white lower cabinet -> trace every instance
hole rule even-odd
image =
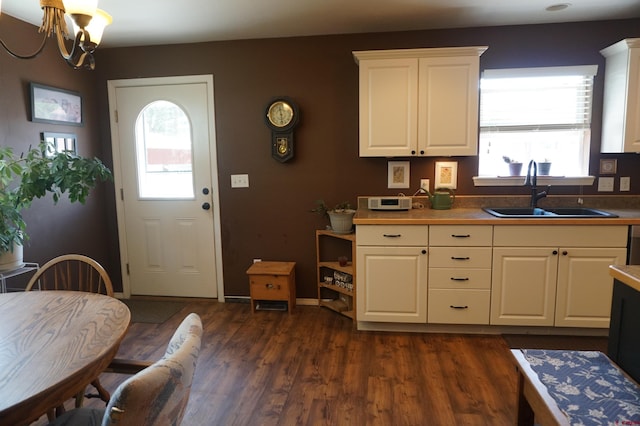
[[[626,248],[571,248],[560,250],[558,270],[558,283],[556,291],[556,301],[555,326],[608,328],[610,319],[613,280],[609,273],[609,265],[625,265],[627,252]]]
[[[356,232],[357,319],[366,322],[411,323],[606,328],[609,324],[613,281],[609,274],[609,264],[626,264],[628,233],[627,225],[495,225],[357,225]]]
[[[359,321],[414,323],[425,323],[427,319],[427,260],[428,226],[401,225],[397,226],[369,225],[357,225],[356,230],[356,269],[357,285],[363,284],[362,291],[357,291],[357,317]]]
[[[608,328],[609,322],[612,288],[612,278],[608,275],[609,264],[624,264],[626,260],[626,249],[628,228],[624,226],[595,226],[591,227],[577,226],[495,226],[494,233],[493,264],[491,306],[491,325],[507,325]]]

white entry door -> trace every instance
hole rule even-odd
[[[219,211],[213,101],[213,76],[192,76],[108,81],[109,97],[119,232],[125,296],[138,295],[223,298]]]

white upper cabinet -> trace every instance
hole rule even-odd
[[[471,47],[367,51],[352,52],[359,65],[359,100],[360,157],[449,156],[476,155],[478,134],[479,65],[479,56],[486,50],[487,46]]]
[[[601,54],[606,58],[601,150],[604,153],[635,153],[640,152],[640,38],[623,40],[602,50]]]

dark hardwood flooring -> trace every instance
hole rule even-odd
[[[184,425],[507,425],[514,423],[516,403],[516,375],[505,339],[498,335],[474,335],[362,332],[355,330],[350,319],[322,307],[298,306],[295,313],[262,311],[252,314],[247,303],[192,302],[163,324],[133,323],[120,349],[119,357],[154,361],[161,356],[171,335],[186,314],[193,311],[201,316],[204,326],[203,342]],[[103,373],[101,383],[111,391],[128,376]],[[99,400],[89,400],[86,405],[104,406]],[[42,417],[35,425],[47,424]]]

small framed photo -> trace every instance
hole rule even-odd
[[[52,155],[55,153],[63,153],[77,154],[77,138],[75,134],[65,133],[59,133],[43,132],[41,135],[43,141],[48,144],[51,149],[47,151],[47,155]]]
[[[67,90],[42,85],[35,83],[30,83],[31,101],[31,118],[33,122],[41,122],[53,124],[62,124],[79,126],[83,126],[82,105],[82,98],[79,93]]]
[[[616,174],[617,170],[617,159],[600,159],[600,167],[599,174]]]
[[[435,162],[435,184],[434,189],[444,188],[453,189],[457,189],[457,174],[458,162]]]
[[[388,188],[409,188],[410,186],[409,182],[410,178],[410,161],[388,161]]]

